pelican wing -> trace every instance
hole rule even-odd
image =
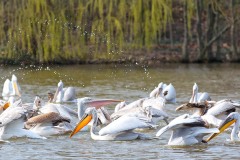
[[[206,114],[210,115],[217,116],[221,114],[226,111],[233,109],[237,106],[233,105],[235,104],[230,101],[232,100],[222,100],[218,102],[214,105],[214,106],[209,109]]]
[[[198,102],[210,101],[211,99],[208,93],[206,92],[201,92],[197,94],[197,96]]]
[[[76,97],[76,92],[74,87],[70,87],[66,88],[66,89],[64,93],[63,101],[70,101],[75,99]]]
[[[40,108],[40,112],[42,113],[46,113],[53,112],[59,113],[59,109],[58,111],[57,106],[60,104],[49,103],[44,106],[45,107]]]
[[[123,109],[121,109],[118,111],[114,113],[109,117],[114,120],[119,118],[120,117],[124,115],[132,115],[130,116],[138,115],[140,113],[141,107],[135,107],[137,108],[133,107],[135,108]]]
[[[20,118],[25,115],[27,111],[24,108],[20,107],[10,107],[6,109],[0,116],[0,126],[3,126],[15,120]]]
[[[153,127],[155,126],[151,124],[147,118],[141,118],[133,116],[129,116],[125,115],[127,116],[123,116],[114,121],[105,127],[103,128],[99,131],[99,135],[114,134],[125,131],[132,130],[138,128],[146,128]]]
[[[146,99],[147,98],[143,98],[138,100],[137,100],[131,103],[130,103],[124,107],[119,110],[120,111],[126,110],[134,108],[141,107],[143,103]]]
[[[194,117],[192,118],[187,114],[180,116],[174,119],[166,126],[162,128],[157,132],[156,136],[160,136],[165,132],[169,130],[173,130],[179,128],[196,127],[205,127],[206,125],[206,123],[199,117]]]
[[[162,110],[151,107],[150,107],[148,111],[148,114],[150,114],[152,118],[153,117],[160,117],[158,118],[162,117],[162,119],[167,119],[168,118],[168,114]]]
[[[58,105],[57,107],[56,105],[58,112],[59,110],[60,115],[71,118],[71,116],[78,117],[78,113],[70,108],[67,107],[63,105]]]
[[[26,123],[28,125],[39,123],[45,123],[52,122],[61,121],[65,121],[69,122],[69,119],[63,117],[58,114],[59,113],[54,112],[50,112],[48,113],[43,114],[36,116],[35,116],[29,119],[28,120]]]
[[[149,98],[144,101],[142,105],[143,107],[150,106],[157,109],[163,109],[165,105],[165,99],[161,97],[156,97],[158,98]]]

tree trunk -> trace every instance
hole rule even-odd
[[[202,5],[202,0],[197,0],[196,5],[197,21],[197,38],[198,48],[198,52],[197,61],[201,62],[204,61],[204,56],[205,56],[203,51],[204,45],[202,30],[201,26],[202,22],[202,9],[203,3]]]
[[[9,14],[7,10],[9,7],[6,5],[9,5],[10,1],[8,4],[8,0],[4,0],[3,3],[3,28],[5,35],[5,42],[9,41],[8,40],[8,33],[9,23],[10,19],[9,21],[9,15],[7,14]],[[3,36],[2,38],[4,38]]]
[[[189,42],[188,37],[188,24],[187,11],[188,7],[187,4],[187,0],[185,0],[184,3],[184,10],[183,14],[184,24],[184,39],[182,47],[182,62],[189,62],[189,55],[187,45],[188,47],[188,40]]]
[[[236,29],[235,24],[236,26],[235,19],[235,14],[234,10],[235,0],[231,0],[231,9],[232,23],[230,31],[231,33],[231,43],[232,59],[234,61],[238,61],[239,59],[239,57],[237,51],[236,37],[237,33],[236,34]]]
[[[215,18],[215,13],[213,11],[212,4],[210,3],[208,4],[208,8],[207,15],[208,13],[207,20],[207,34],[206,38],[207,42],[206,44],[208,44],[208,43],[213,37],[214,30]],[[211,62],[212,60],[213,62],[213,56],[212,45],[209,45],[206,50],[207,56],[207,60]]]
[[[215,57],[216,61],[221,61],[222,58],[221,57],[220,43],[220,39],[219,37],[216,41],[216,53]],[[214,27],[215,33],[214,31],[215,35],[219,32],[220,29],[219,28],[219,13],[220,12],[216,11],[215,23]]]

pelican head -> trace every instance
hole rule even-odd
[[[198,86],[195,82],[193,86],[193,91],[196,92],[198,92]]]
[[[230,126],[234,123],[236,123],[236,122],[239,118],[239,114],[236,112],[232,112],[232,113],[228,115],[229,116],[225,119],[226,120],[222,122],[218,128],[219,130],[219,132],[217,133],[212,134],[206,141],[207,142],[219,135],[221,133]],[[237,127],[239,127],[238,125]]]
[[[97,117],[97,112],[95,108],[93,107],[89,107],[91,108],[87,108],[85,111],[85,113],[82,117],[79,122],[71,133],[70,136],[70,138],[78,132],[89,123],[92,119],[97,120],[97,119],[93,117]],[[97,122],[92,122],[95,123]]]

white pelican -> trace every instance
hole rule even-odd
[[[140,99],[129,104],[124,107],[111,115],[111,119],[114,120],[124,115],[132,115],[136,116],[141,115],[146,115],[145,108],[150,107],[151,107],[151,112],[148,113],[151,115],[152,119],[155,123],[153,123],[157,125],[157,123],[161,120],[165,120],[166,123],[168,123],[167,120],[168,116],[167,113],[164,112],[165,102],[166,101],[165,98],[158,96],[160,97],[146,98]]]
[[[203,142],[203,137],[208,134],[213,133],[217,133],[220,131],[216,128],[208,128],[207,129],[208,125],[204,120],[199,117],[192,117],[187,114],[182,115],[174,119],[166,126],[162,128],[157,132],[156,136],[159,137],[164,133],[169,130],[172,130],[172,133],[168,143],[168,145],[190,145],[197,144]]]
[[[155,98],[160,96],[161,97],[165,97],[167,103],[168,102],[176,103],[176,91],[172,84],[171,83],[168,85],[167,85],[162,82],[160,83],[159,84],[157,88],[156,88],[151,92],[149,97],[151,98]]]
[[[29,130],[25,129],[24,128],[24,124],[28,111],[22,107],[21,106],[21,100],[20,100],[18,101],[17,101],[11,106],[6,109],[0,116],[0,123],[1,131],[0,135],[1,139],[5,140],[10,138],[19,137],[38,138],[45,139],[45,137],[41,137],[41,136]]]
[[[194,83],[193,88],[193,92],[191,97],[189,101],[191,103],[195,103],[202,102],[207,100],[208,101],[212,100],[211,99],[208,93],[206,92],[199,92],[198,94],[198,87],[196,83]]]
[[[61,104],[48,103],[42,106],[42,100],[40,97],[36,96],[33,105],[22,105],[28,108],[30,111],[30,109],[34,110],[29,114],[28,113],[28,118],[33,118],[30,122],[26,122],[26,127],[33,131],[34,132],[40,134],[38,135],[47,136],[64,134],[67,132],[71,131],[74,127],[77,121],[77,116],[78,116],[77,112]],[[64,119],[61,121],[59,120],[58,123],[52,122],[57,119],[62,119],[60,118]]]
[[[221,133],[230,126],[234,123],[235,123],[231,132],[230,140],[233,141],[240,141],[240,135],[239,131],[240,121],[240,116],[238,112],[232,112],[232,114],[231,112],[223,122],[222,120],[222,122],[218,128],[220,131],[219,133],[215,133],[210,136],[206,141],[207,142],[209,141]]]
[[[166,101],[165,96],[168,94],[168,91],[166,91],[163,96],[165,97],[159,96],[157,97],[152,97],[142,98],[135,101],[126,105],[124,103],[123,108],[122,106],[121,108],[117,106],[114,108],[118,111],[132,109],[130,108],[135,108],[145,106],[151,106],[157,109],[163,109],[165,106]],[[116,107],[117,107],[119,108],[117,110]]]
[[[79,120],[81,119],[84,114],[86,109],[90,107],[95,107],[97,110],[99,123],[102,124],[106,124],[110,123],[110,116],[107,111],[103,106],[109,105],[110,104],[118,102],[122,102],[122,100],[106,99],[95,99],[88,97],[83,97],[85,98],[81,98],[77,99],[78,112],[78,116]],[[87,131],[88,129],[88,127],[85,127],[81,130]]]
[[[144,101],[148,99],[156,99],[154,98],[142,98],[140,99],[139,99],[128,104],[124,104],[124,106],[122,103],[123,108],[122,106],[121,108],[117,106],[114,108],[118,111],[123,110],[127,110],[133,108],[141,107],[142,106]],[[117,109],[115,108],[118,107]]]
[[[97,112],[95,108],[91,107],[92,108],[86,108],[85,113],[82,117],[82,118],[77,125],[70,135],[70,137],[71,137],[79,131],[85,126],[92,120],[93,120],[91,127],[90,134],[91,132],[91,138],[94,140],[113,140],[122,141],[140,139],[150,139],[144,135],[140,133],[133,132],[134,129],[139,128],[143,128],[156,127],[145,117],[127,116],[123,116],[112,122],[98,132],[98,135],[96,132],[97,121],[98,117],[97,116]]]
[[[166,102],[176,103],[176,91],[173,85],[170,83],[170,84],[166,86],[163,90],[163,94],[166,100]]]
[[[4,83],[2,94],[4,100],[8,100],[10,98],[8,97],[16,96],[21,97],[20,90],[20,85],[19,87],[17,80],[17,78],[13,73],[12,77],[11,82],[8,78]]]
[[[231,112],[235,112],[236,110],[236,108],[240,108],[240,103],[238,102],[233,101],[231,100],[225,99],[216,102],[214,101],[208,101],[197,103],[190,103],[184,104],[176,108],[176,111],[190,109],[195,111],[194,115],[197,116],[201,116],[210,123],[214,125],[215,122],[215,126],[219,126],[219,122],[220,122],[226,118]],[[212,117],[213,115],[215,118],[215,119]],[[210,120],[207,120],[208,119]]]
[[[76,97],[76,92],[74,87],[70,87],[64,88],[62,87],[64,86],[62,80],[60,80],[60,83],[59,81],[58,86],[53,99],[52,101],[55,102],[59,103],[64,102],[69,102],[73,101]]]
[[[47,137],[47,136],[58,135],[64,134],[69,132],[72,131],[67,128],[69,127],[65,127],[63,122],[70,123],[70,119],[63,117],[59,114],[55,112],[51,112],[47,113],[35,116],[27,120],[27,122],[25,122],[25,126],[31,131],[39,135]]]
[[[149,96],[150,98],[154,97],[163,96],[163,90],[167,85],[164,83],[163,82],[159,83],[159,84],[153,91],[152,90]]]
[[[114,113],[111,115],[111,119],[114,120],[118,119],[119,117],[126,116],[144,117],[145,117],[152,121],[153,124],[156,125],[158,124],[160,120],[164,120],[168,125],[168,120],[167,122],[168,117],[167,113],[166,113],[162,110],[154,108],[156,107],[150,106],[143,106],[139,107],[122,110],[117,111],[119,112]]]

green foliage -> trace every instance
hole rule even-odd
[[[70,61],[76,61],[74,62],[96,59],[96,58],[111,59],[117,58],[121,54],[120,50],[127,48],[143,47],[150,48],[159,41],[162,33],[166,31],[166,26],[172,19],[172,15],[171,0],[84,0],[80,1],[76,0],[11,0],[4,0],[0,2],[0,17],[3,21],[0,24],[0,57],[4,59],[24,59],[21,57],[29,57],[28,59],[42,63]]]

